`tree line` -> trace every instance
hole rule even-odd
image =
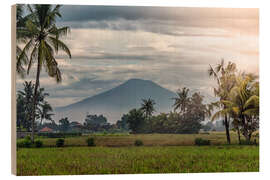
[[[190,96],[188,95],[189,89],[185,87],[177,91],[177,97],[172,98],[175,102],[173,106],[173,111],[166,113],[161,113],[157,115],[153,115],[155,108],[155,102],[152,98],[146,99],[142,99],[142,103],[140,108],[130,110],[128,113],[123,115],[121,119],[116,124],[123,128],[129,128],[132,133],[176,133],[189,134],[198,133],[202,126],[201,122],[204,121],[209,114],[207,105],[203,103],[203,97],[200,93],[196,92]]]

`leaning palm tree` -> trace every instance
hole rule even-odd
[[[219,102],[215,103],[214,104],[218,105],[215,107],[222,109],[226,109],[226,104],[223,103],[223,101],[228,99],[228,96],[231,90],[234,86],[236,82],[235,78],[236,68],[236,64],[229,61],[227,65],[224,64],[224,60],[222,59],[220,63],[215,67],[215,69],[210,65],[209,64],[208,74],[210,77],[214,77],[214,78],[217,82],[217,86],[218,87],[214,88],[214,92],[215,96],[219,98]],[[229,128],[230,120],[229,114],[225,113],[223,117],[224,117],[224,123],[226,132],[227,142],[230,144],[231,141],[230,138]]]
[[[142,99],[141,109],[143,113],[144,113],[146,118],[148,119],[150,116],[151,118],[151,116],[155,110],[154,105],[156,104],[154,100],[150,98],[148,99]]]
[[[34,94],[34,101],[32,113],[32,141],[34,141],[34,132],[35,112],[37,100],[37,94],[40,84],[39,80],[42,67],[44,67],[50,77],[56,78],[57,83],[61,82],[61,73],[58,67],[58,64],[55,58],[55,54],[60,50],[63,50],[71,59],[71,54],[69,48],[59,39],[63,36],[66,36],[69,30],[69,27],[64,27],[58,28],[55,23],[57,17],[61,17],[60,10],[60,5],[28,5],[27,7],[30,14],[28,19],[25,24],[25,29],[28,33],[27,40],[23,49],[18,59],[19,61],[24,58],[24,54],[28,53],[30,55],[28,64],[27,75],[36,61],[37,67]]]

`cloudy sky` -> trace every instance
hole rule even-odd
[[[57,58],[62,73],[63,81],[60,85],[47,76],[44,71],[41,75],[41,84],[50,94],[48,100],[54,107],[67,105],[108,90],[132,78],[140,78],[154,81],[160,85],[173,91],[185,86],[193,90],[198,90],[206,94],[211,94],[215,82],[208,77],[207,72],[209,64],[215,65],[223,58],[227,61],[234,61],[241,71],[252,72],[258,74],[259,70],[259,39],[258,35],[259,27],[259,14],[258,9],[236,9],[214,8],[146,7],[88,6],[66,6],[61,7],[62,18],[57,21],[57,26],[69,26],[71,30],[67,38],[63,39],[70,49],[72,54],[72,59],[68,59],[63,53],[59,52]],[[35,69],[24,79],[17,78],[17,88],[21,89],[23,80],[33,80]]]

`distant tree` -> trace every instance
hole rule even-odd
[[[52,116],[55,114],[49,113],[53,111],[52,107],[51,106],[48,102],[45,101],[43,105],[42,103],[40,108],[38,108],[40,116],[40,124],[44,123],[43,122],[43,120],[47,120],[52,121]]]
[[[202,129],[205,131],[209,131],[214,128],[214,126],[212,122],[210,121],[209,121],[204,125],[203,124]]]
[[[59,127],[61,131],[66,132],[68,131],[70,127],[70,123],[68,119],[68,117],[66,117],[59,120]]]
[[[125,113],[121,118],[121,120],[118,120],[116,123],[117,127],[120,129],[125,130],[129,130],[128,117],[127,113],[126,115]]]
[[[151,128],[152,126],[152,132],[159,133],[170,133],[170,128],[168,120],[168,115],[166,113],[162,113],[156,116],[152,116],[150,120],[150,123],[152,123]]]
[[[105,130],[105,131],[109,129],[110,127],[108,121],[107,123],[107,118],[101,114],[102,115],[96,115],[96,114],[94,115],[88,114],[85,119],[84,123],[84,127],[89,130],[96,131],[101,131]]]
[[[180,110],[180,114],[184,114],[185,113],[187,109],[187,105],[189,101],[188,92],[189,94],[189,89],[185,87],[183,87],[180,91],[180,89],[175,93],[177,93],[177,97],[173,98],[174,102],[175,100],[173,107],[175,112],[178,108]]]
[[[151,116],[155,110],[154,105],[156,104],[154,100],[150,98],[148,99],[142,99],[141,110],[144,114],[147,120],[149,117],[151,117]]]
[[[153,126],[153,122],[149,122],[151,121],[151,117],[153,113],[155,110],[154,105],[156,104],[154,100],[150,98],[148,99],[142,99],[141,110],[143,113],[145,117],[145,118],[147,121],[145,125],[146,127],[148,124],[147,130],[148,128],[148,132],[151,132],[149,133],[153,132],[152,128],[153,130],[152,124]]]
[[[27,114],[27,104],[25,104],[25,99],[21,94],[17,94],[17,104],[16,102],[17,108],[17,114],[16,112],[17,118],[16,117],[17,121],[17,125],[18,131],[21,131],[22,128],[24,128],[28,131],[30,131],[31,126],[31,122],[29,116]]]
[[[143,113],[140,109],[132,109],[127,115],[127,121],[129,125],[129,129],[131,129],[133,133],[139,133],[143,132],[143,126],[145,122],[145,117]]]
[[[33,108],[34,88],[34,84],[30,81],[29,82],[25,81],[23,85],[23,89],[18,91],[17,94],[17,125],[20,129],[21,126],[29,131],[30,131],[31,127],[30,128],[32,119],[31,113]],[[45,89],[43,88],[39,88],[37,94],[37,102],[36,117],[45,119],[51,117],[50,113],[52,109],[49,103],[45,100],[48,95],[49,97],[49,94],[45,92],[44,93]],[[35,120],[35,127],[37,123]],[[42,115],[43,108],[44,110],[43,114]]]
[[[201,128],[202,127],[201,122],[205,120],[207,111],[206,106],[207,105],[203,104],[203,96],[199,93],[195,92],[189,99],[189,101],[186,105],[187,109],[185,114],[180,118],[180,123],[179,130],[177,130],[181,133],[198,133]]]

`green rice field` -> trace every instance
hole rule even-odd
[[[232,133],[232,145],[226,145],[225,133],[212,133],[210,134],[183,135],[177,134],[151,134],[129,135],[92,135],[95,139],[96,147],[87,147],[85,141],[88,136],[75,137],[65,138],[65,147],[59,148],[55,147],[56,138],[40,138],[44,143],[44,147],[40,148],[17,148],[17,175],[61,175],[92,174],[123,174],[146,173],[188,173],[211,172],[259,172],[259,146],[237,145],[237,135]],[[211,146],[194,146],[194,140],[197,136],[206,139],[211,140]],[[139,147],[133,146],[136,139],[142,140],[144,145]]]

